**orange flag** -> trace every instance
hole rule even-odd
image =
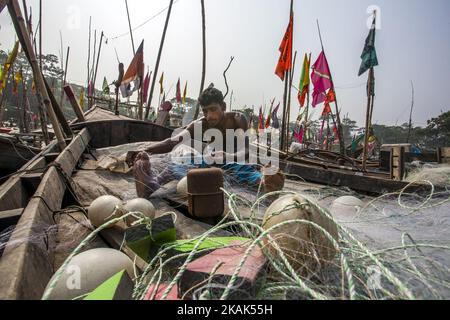
[[[279,49],[280,53],[280,57],[276,68],[275,73],[283,82],[285,77],[285,72],[292,68],[292,56],[293,34],[293,14],[290,15],[290,21],[282,41]]]

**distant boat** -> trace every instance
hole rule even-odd
[[[38,148],[28,146],[13,136],[6,134],[2,132],[0,135],[0,180],[4,176],[11,173],[15,172],[23,166],[42,150]]]

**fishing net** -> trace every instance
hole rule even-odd
[[[433,186],[428,194],[411,192],[406,188],[399,192],[383,195],[377,198],[363,196],[345,188],[335,188],[319,186],[303,182],[300,176],[295,183],[288,174],[284,191],[263,195],[260,186],[243,186],[232,175],[225,172],[225,186],[228,208],[226,217],[216,225],[198,235],[192,235],[193,249],[173,258],[166,255],[176,244],[164,246],[134,280],[134,300],[156,295],[149,289],[164,283],[165,287],[159,298],[165,299],[187,271],[187,266],[203,250],[201,244],[218,231],[226,232],[230,236],[239,236],[248,239],[244,244],[245,253],[227,281],[220,281],[212,275],[188,291],[191,299],[229,299],[237,291],[242,290],[239,276],[244,268],[250,268],[246,263],[255,248],[260,248],[268,262],[258,280],[258,290],[245,298],[252,299],[450,299],[450,193],[448,189],[436,189],[434,183],[448,186],[450,181],[446,168],[430,169],[425,167],[419,175],[410,177],[410,182],[420,182]],[[336,251],[334,259],[326,264],[321,262],[316,242],[307,243],[309,259],[317,262],[311,266],[301,261],[296,261],[289,248],[277,246],[277,239],[270,238],[267,231],[261,227],[264,214],[271,202],[268,198],[287,194],[300,194],[306,199],[306,203],[295,203],[299,208],[312,207],[331,219],[339,234],[337,240],[321,226],[303,219],[284,222],[272,228],[280,228],[290,225],[308,226],[328,239]],[[79,188],[90,195],[85,196],[86,203],[107,190],[124,200],[136,197],[132,172],[112,173],[111,166],[93,167],[80,170],[73,178]],[[175,184],[165,186],[151,197],[164,199],[178,199],[182,202],[187,200],[176,194],[176,181],[189,169],[182,166],[173,166],[173,155],[150,156],[153,170],[169,170]],[[344,215],[328,211],[334,200],[343,196],[355,196],[364,202],[363,206]],[[134,145],[97,150],[97,164],[102,162],[101,156],[123,160],[127,150],[136,150]],[[71,254],[66,262],[81,250],[106,226],[102,226],[87,237]],[[175,269],[171,264],[172,259],[181,259],[181,265]],[[137,223],[150,223],[144,217]],[[293,266],[305,264],[302,271]],[[88,174],[92,180],[84,182]],[[236,244],[224,246],[234,248]]]

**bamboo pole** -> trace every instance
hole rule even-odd
[[[295,51],[292,67],[292,69],[288,72],[290,73],[289,82],[288,100],[287,111],[287,121],[286,140],[286,153],[290,152],[289,151],[289,145],[290,127],[290,123],[291,103],[292,86],[293,80],[293,75],[295,71],[295,66],[297,54],[297,51]]]
[[[143,120],[143,103],[144,103],[143,99],[142,82],[141,83],[141,85],[138,91],[138,114],[137,118],[140,120]],[[129,10],[127,0],[125,0],[126,7],[128,20],[130,36],[132,45],[133,55],[134,57],[136,54],[133,32]],[[143,79],[140,80],[142,81]]]
[[[45,109],[44,104],[42,96],[38,90],[36,90],[36,95],[38,102],[38,110],[41,126],[41,128],[45,144],[48,145],[50,142],[49,133],[48,135],[47,121],[45,112],[44,107]],[[37,45],[35,40],[33,44],[34,46],[34,52],[37,52]]]
[[[85,120],[83,112],[80,106],[70,85],[65,85],[64,87],[64,91],[66,94],[75,113],[79,122],[85,122]]]
[[[170,0],[170,2],[163,32],[160,45],[157,59],[154,71],[153,80],[151,86],[150,92],[147,105],[147,109],[145,115],[145,119],[148,119],[150,109],[153,96],[155,83],[159,68],[160,61],[164,44],[166,34],[169,22],[173,4],[174,0]]]
[[[285,76],[284,85],[285,83],[283,98],[283,110],[281,136],[281,142],[280,149],[284,151],[285,150],[287,141],[286,140],[286,127],[288,127],[287,123],[286,125],[287,118],[286,111],[287,113],[288,95],[288,88],[290,80],[289,75],[289,71],[285,71]],[[294,16],[293,15],[293,0],[291,0],[290,7],[290,17]],[[292,34],[293,32],[293,26],[292,28]],[[292,45],[293,47],[293,42]]]
[[[95,87],[97,75],[99,62],[102,46],[104,34],[102,30],[100,41],[99,48],[99,49],[97,57],[97,61],[95,65],[95,69],[93,81],[93,90],[94,92],[92,94],[95,99]]]
[[[22,74],[22,97],[23,115],[23,128],[25,133],[29,133],[29,128],[27,118],[27,110],[26,106],[27,92],[25,84],[25,81],[23,76],[23,72],[21,72]]]
[[[413,81],[411,81],[412,93],[412,99],[410,112],[409,123],[408,132],[407,143],[409,143],[411,135],[412,125],[412,117],[414,105],[414,94],[415,94]]]
[[[90,17],[89,22],[89,28],[88,45],[88,51],[87,68],[87,82],[86,84],[89,91],[89,87],[90,69],[90,60],[91,52],[90,54],[91,46],[91,42],[92,30],[91,32],[92,24],[92,17]],[[86,95],[87,97],[87,94]]]
[[[202,75],[200,87],[199,96],[203,93],[204,89],[205,80],[206,74],[206,54],[207,56],[206,49],[206,20],[205,7],[204,0],[201,0],[202,25],[202,46],[203,50],[202,65]],[[200,106],[198,102],[197,103],[195,107],[195,111],[193,120],[197,120],[199,115]]]
[[[365,171],[367,167],[368,149],[368,144],[370,133],[369,135],[370,125],[370,116],[371,112],[370,110],[373,105],[373,94],[371,88],[375,85],[371,82],[374,80],[374,70],[372,66],[369,71],[367,86],[367,109],[366,113],[365,134],[364,146],[363,155],[363,162],[362,167],[364,171]]]
[[[310,83],[308,86],[307,99],[307,103],[305,113],[305,134],[307,137],[308,131],[308,119],[309,113],[310,95]],[[311,62],[311,59],[312,55],[310,51],[309,58],[309,66]],[[301,90],[302,90],[302,88],[298,88]],[[309,69],[308,72],[309,74]]]
[[[133,35],[132,29],[131,22],[127,0],[125,0],[125,2],[127,13],[129,27],[131,39],[133,54],[134,55],[136,54]]]
[[[39,66],[42,73],[43,68],[42,61],[42,22],[43,13],[42,10],[42,0],[39,0]]]
[[[8,4],[8,8],[16,30],[18,37],[27,56],[29,62],[32,68],[36,86],[43,96],[43,101],[46,107],[47,113],[52,123],[56,138],[58,142],[58,145],[61,151],[67,146],[59,123],[58,122],[49,97],[45,84],[43,74],[39,68],[38,61],[32,48],[32,44],[19,6],[17,0],[11,0]]]

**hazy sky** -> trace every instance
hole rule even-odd
[[[325,48],[335,83],[339,105],[343,113],[362,125],[365,119],[367,74],[357,77],[361,54],[367,34],[368,6],[377,5],[381,12],[381,28],[377,33],[376,45],[380,65],[374,69],[377,81],[374,122],[392,125],[396,123],[401,124],[408,121],[411,101],[411,79],[416,87],[414,120],[415,125],[425,125],[427,119],[449,109],[448,95],[450,72],[450,0],[294,0],[295,22],[294,48],[298,51],[294,85],[298,86],[304,52],[311,52],[314,61],[321,49],[315,20],[319,18]],[[276,97],[277,101],[282,100],[283,84],[273,73],[279,56],[278,47],[287,25],[289,16],[289,0],[206,0],[207,58],[206,86],[212,82],[221,89],[226,90],[222,74],[232,55],[236,58],[227,75],[230,86],[234,93],[233,107],[248,105],[258,107]],[[93,17],[93,27],[99,34],[103,30],[109,42],[103,45],[96,86],[100,87],[105,75],[110,83],[117,77],[117,61],[114,48],[127,67],[133,55],[124,0],[43,0],[44,53],[60,54],[60,29],[65,47],[71,46],[68,80],[80,84],[86,83],[89,15]],[[201,74],[202,49],[201,36],[201,0],[179,0],[174,3],[159,72],[165,71],[165,89],[174,86],[169,96],[174,96],[176,80],[181,76],[182,86],[188,81],[188,96],[198,97]],[[145,38],[145,61],[152,71],[155,63],[166,13],[166,11],[134,31],[135,47]],[[133,27],[139,26],[168,6],[170,0],[128,0]],[[0,49],[8,51],[13,47],[14,32],[8,12],[4,10],[0,15]],[[27,0],[33,8],[34,28],[38,17],[38,0]],[[298,113],[295,90],[293,90],[293,117]],[[153,104],[157,102],[159,89],[157,84]],[[315,112],[316,118],[322,110],[321,105]]]

